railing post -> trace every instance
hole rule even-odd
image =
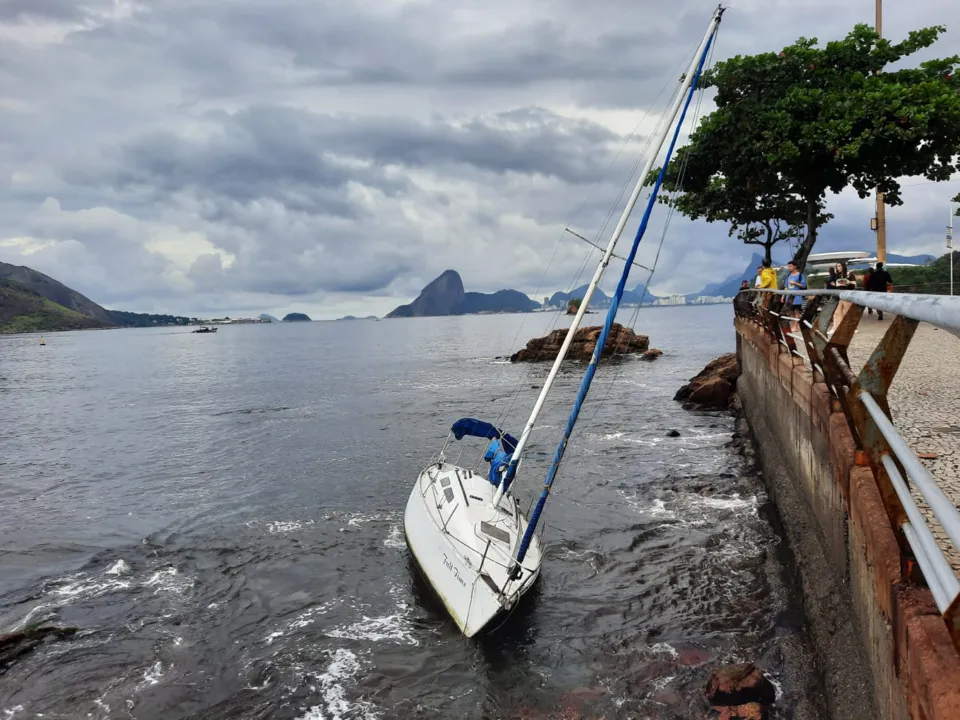
[[[850,388],[847,403],[859,438],[858,447],[865,452],[879,489],[888,516],[902,551],[902,557],[907,561],[902,569],[905,575],[916,575],[912,571],[915,565],[912,550],[903,533],[902,526],[908,519],[905,511],[881,459],[886,454],[891,456],[905,480],[909,482],[908,475],[859,398],[861,391],[868,392],[887,417],[891,417],[887,394],[919,322],[900,315],[895,318],[861,370],[855,388]]]

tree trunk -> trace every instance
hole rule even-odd
[[[772,250],[773,242],[764,242],[765,255],[765,259],[772,264]]]
[[[816,199],[807,199],[807,234],[798,249],[796,254],[793,259],[802,273],[804,271],[807,259],[813,248],[817,239],[817,216],[818,204]]]

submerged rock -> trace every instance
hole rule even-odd
[[[640,360],[648,361],[652,361],[663,355],[662,351],[656,348],[651,348],[643,353]]]
[[[649,338],[619,324],[614,322],[600,357],[609,357],[615,354],[631,354],[647,352],[649,346]],[[553,360],[558,356],[562,344],[568,331],[564,329],[558,329],[544,337],[530,340],[525,347],[511,357],[511,362],[531,362]],[[567,355],[567,359],[589,361],[593,354],[602,329],[598,326],[577,329]]]
[[[729,709],[752,704],[772,705],[776,698],[776,691],[772,684],[752,662],[720,666],[714,669],[705,689],[706,697],[712,706],[724,706]]]
[[[674,400],[683,401],[686,408],[698,407],[710,409],[726,409],[730,407],[734,394],[738,375],[737,358],[735,352],[720,357],[711,362],[696,376],[676,393]]]

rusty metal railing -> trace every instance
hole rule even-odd
[[[927,585],[957,647],[960,651],[960,582],[908,486],[910,481],[956,549],[960,550],[960,512],[894,426],[887,400],[888,391],[919,323],[926,322],[960,336],[960,297],[839,290],[817,290],[795,291],[749,289],[733,301],[737,317],[754,319],[793,356],[798,357],[812,370],[814,382],[824,382],[845,416],[860,458],[865,457],[873,473],[901,550],[904,577]],[[859,373],[852,371],[847,350],[866,307],[896,316]],[[852,304],[830,331],[841,300]],[[804,298],[801,306],[794,305],[794,297]],[[913,569],[920,568],[920,578]]]

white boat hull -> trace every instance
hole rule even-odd
[[[420,571],[465,636],[471,637],[482,630],[501,613],[509,612],[538,578],[542,558],[539,537],[535,535],[525,558],[518,578],[513,578],[510,571],[527,522],[512,495],[505,497],[496,508],[491,504],[496,489],[486,478],[469,470],[446,463],[434,463],[420,474],[406,505],[404,523],[406,541]]]

